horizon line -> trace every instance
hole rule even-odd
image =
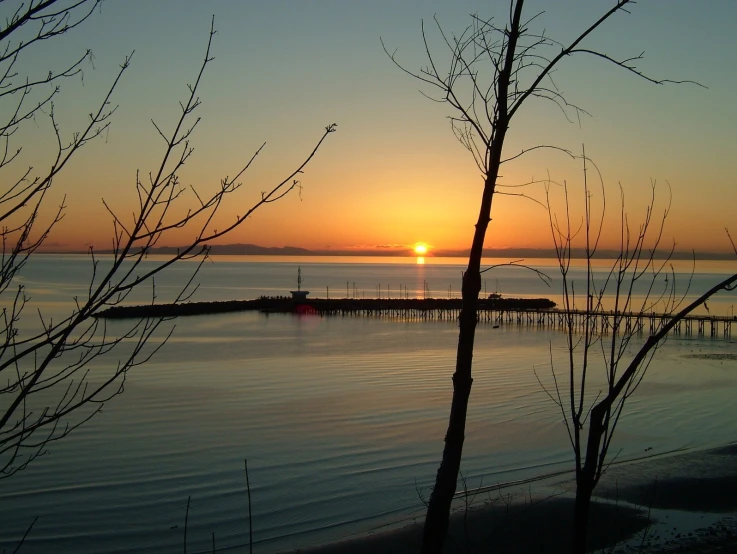
[[[255,256],[259,255],[272,256],[302,256],[306,257],[327,256],[346,257],[350,256],[373,257],[406,257],[445,258],[468,257],[470,249],[438,249],[432,250],[423,256],[419,256],[410,249],[388,249],[372,248],[350,249],[309,249],[291,246],[275,247],[267,247],[250,244],[238,244],[211,245],[209,254],[223,256],[236,255]],[[483,256],[489,258],[510,258],[519,257],[557,259],[556,250],[549,248],[484,248]],[[653,257],[660,260],[668,259],[679,260],[728,260],[736,258],[733,252],[703,252],[680,250],[673,251],[665,250],[656,250]],[[84,250],[38,250],[38,254],[55,254],[69,255],[89,254],[89,249]],[[613,249],[599,249],[597,259],[612,259],[619,257],[620,251]],[[183,248],[163,246],[150,249],[149,254],[173,254]],[[583,248],[571,250],[570,257],[574,259],[586,259],[586,254]],[[105,250],[95,250],[96,254],[106,255],[115,253],[110,249]]]

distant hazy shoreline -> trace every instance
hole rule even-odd
[[[212,245],[211,255],[306,256],[363,256],[386,257],[417,257],[411,249],[375,248],[371,249],[313,250],[292,246],[278,247],[266,247],[250,244],[232,244],[228,245]],[[509,248],[511,249],[485,249],[483,256],[489,258],[556,258],[555,251],[550,249]],[[696,260],[732,260],[736,256],[731,252],[695,252]],[[469,250],[433,250],[424,257],[468,257]],[[182,249],[175,247],[159,247],[151,250],[149,254],[158,255],[173,254]],[[597,259],[616,259],[619,254],[618,250],[597,250]],[[670,258],[674,260],[692,260],[695,254],[689,251],[675,251]],[[86,254],[88,250],[72,250],[68,251],[52,251],[38,252],[45,254]],[[585,259],[585,252],[581,249],[574,249],[571,253],[571,257],[577,259]],[[669,255],[667,251],[655,252],[655,259],[664,259]],[[95,250],[95,254],[113,254],[112,250]]]

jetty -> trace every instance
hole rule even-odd
[[[210,302],[195,302],[171,304],[154,304],[130,306],[115,306],[100,312],[97,317],[111,319],[191,316],[255,310],[264,313],[276,313],[315,314],[323,316],[332,316],[336,315],[379,316],[413,319],[456,319],[461,309],[461,299],[353,299],[349,298],[333,299],[297,297],[293,296],[263,297],[253,300],[245,300]],[[554,308],[556,304],[548,299],[504,298],[479,299],[479,312],[519,310],[520,311],[535,310],[544,311]]]
[[[332,317],[371,317],[410,321],[419,320],[452,321],[458,319],[462,301],[458,299],[410,299],[296,298],[284,297],[263,297],[253,300],[213,302],[195,302],[179,304],[159,304],[113,307],[99,313],[97,317],[113,319],[142,318],[166,318],[246,311],[256,311],[266,314],[290,314]],[[653,313],[564,310],[557,309],[554,302],[545,298],[502,298],[492,294],[491,298],[478,300],[478,322],[497,326],[518,326],[557,329],[566,329],[569,324],[577,331],[583,331],[586,325],[597,332],[607,334],[616,331],[622,333],[632,332],[652,334],[671,319],[670,314]],[[731,338],[733,324],[737,329],[737,318],[727,316],[689,315],[676,324],[671,332],[675,335]]]

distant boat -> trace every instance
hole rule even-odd
[[[502,298],[502,294],[500,293],[499,286],[499,281],[500,280],[496,279],[496,284],[495,291],[492,293],[488,295],[488,300],[501,300]]]

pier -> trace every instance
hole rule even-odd
[[[478,322],[502,327],[510,325],[557,329],[566,329],[569,324],[578,332],[583,332],[587,324],[594,332],[605,334],[613,333],[616,325],[619,333],[642,333],[653,334],[671,319],[670,315],[661,313],[611,312],[574,310],[568,311],[551,308],[540,308],[533,305],[547,299],[505,299],[505,301],[520,301],[519,305],[506,305],[502,302],[479,299]],[[428,300],[317,300],[307,312],[330,316],[353,316],[376,317],[405,320],[454,320],[458,318],[461,306],[461,300],[426,299]],[[726,316],[689,315],[678,322],[670,332],[675,335],[730,338],[733,324],[737,325],[737,318]]]
[[[299,300],[287,297],[265,297],[254,300],[112,307],[100,313],[98,317],[115,319],[130,318],[190,316],[256,310],[265,314],[286,313],[327,317],[370,317],[409,321],[419,320],[452,321],[458,318],[461,307],[461,299],[328,299],[318,298]],[[578,332],[583,332],[587,325],[596,332],[606,334],[616,331],[620,333],[633,333],[652,334],[670,320],[671,315],[659,313],[615,312],[574,310],[566,311],[555,308],[555,303],[547,299],[494,298],[479,299],[478,318],[479,323],[502,327],[512,325],[537,328],[566,329],[569,324]],[[730,338],[733,326],[737,327],[737,318],[728,316],[690,315],[678,322],[670,332],[675,335],[720,338]]]
[[[489,322],[496,325],[520,325],[566,329],[569,324],[578,332],[583,332],[587,325],[595,332],[606,334],[614,333],[616,324],[618,333],[636,333],[652,335],[672,319],[670,315],[658,313],[615,312],[588,312],[581,310],[566,311],[554,309],[550,310],[501,311],[497,310],[479,311],[479,320]],[[676,335],[718,338],[730,338],[733,324],[737,325],[737,318],[726,316],[689,315],[676,323],[670,333]]]

